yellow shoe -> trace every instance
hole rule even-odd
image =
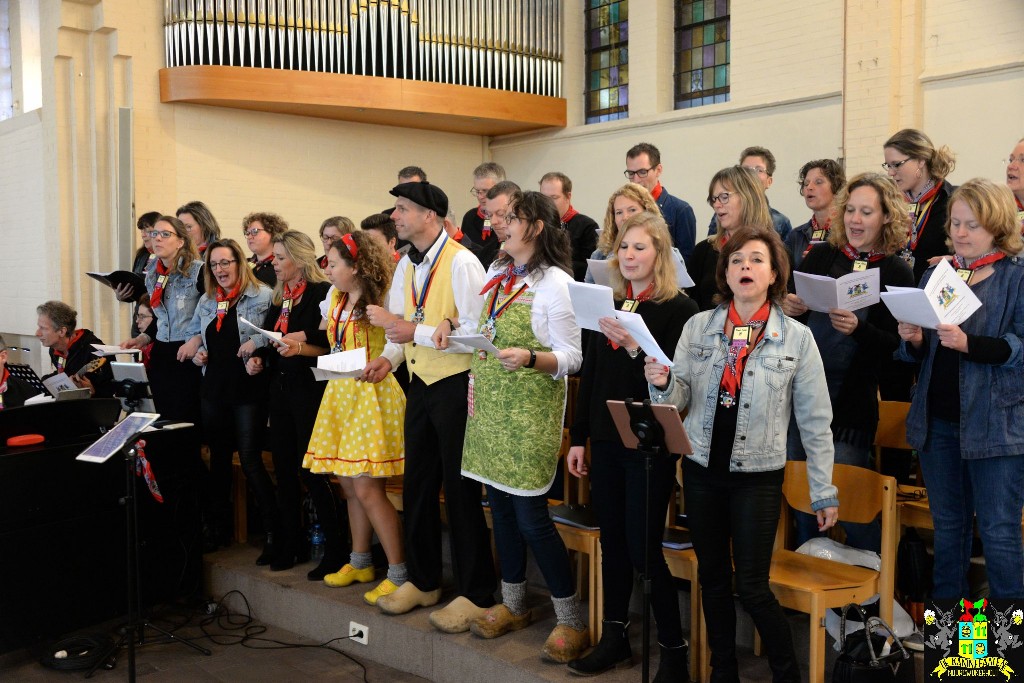
[[[363,598],[366,603],[373,606],[376,606],[378,599],[383,596],[389,595],[398,589],[398,585],[394,584],[391,580],[386,578],[374,589],[364,594]]]
[[[368,583],[373,581],[375,577],[375,571],[373,566],[361,569],[357,569],[350,564],[345,564],[338,572],[326,575],[323,580],[326,585],[333,587],[345,587],[357,582],[360,583]]]

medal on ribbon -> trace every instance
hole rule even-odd
[[[425,320],[425,314],[424,310],[429,291],[438,267],[448,243],[448,235],[446,234],[437,253],[433,260],[421,290],[417,292],[415,277],[415,268],[413,271],[413,275],[410,281],[410,289],[413,307],[415,311],[410,320],[416,324],[422,324]]]

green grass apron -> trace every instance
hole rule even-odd
[[[483,360],[475,353],[470,370],[467,424],[463,457],[463,474],[515,495],[540,495],[548,489],[554,477],[561,440],[566,397],[566,379],[555,380],[548,374],[525,367],[511,373],[505,370],[498,359],[488,353]],[[501,349],[516,347],[550,352],[550,347],[542,346],[534,334],[531,323],[533,293],[526,289],[495,322],[494,345]],[[480,320],[482,330],[488,314],[485,307]],[[502,294],[499,298],[499,305],[508,295]]]

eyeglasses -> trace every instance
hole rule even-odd
[[[479,199],[485,198],[489,190],[483,189],[485,190],[479,190],[475,188],[470,188],[469,193],[475,196]]]
[[[152,230],[147,233],[151,239],[168,239],[176,234],[176,233],[170,231],[162,230]]]
[[[649,172],[654,170],[658,167],[646,168],[648,169],[626,170],[623,172],[625,177],[631,181],[635,176],[641,178],[646,178]]]
[[[514,222],[519,221],[524,221],[525,219],[513,213],[506,214],[504,218],[506,225],[510,225]]]
[[[210,264],[211,269],[227,269],[230,265],[238,262],[237,259],[225,260],[227,259],[219,261],[211,261]]]
[[[1009,165],[1015,162],[1019,163],[1024,165],[1024,154],[1015,157],[1012,155],[1010,155],[1006,162]]]
[[[886,170],[896,170],[906,163],[912,159],[908,158],[901,161],[893,163],[885,163],[881,164],[882,168]]]
[[[708,197],[708,204],[713,207],[716,201],[721,203],[724,207],[728,203],[732,193],[728,192],[723,192],[717,195]]]
[[[755,172],[755,173],[767,175],[767,168],[760,166],[743,166],[744,169]]]
[[[243,235],[250,238],[255,236],[263,229],[254,227],[243,231]]]
[[[139,312],[134,315],[134,320],[141,320],[146,319],[153,318],[153,313],[145,313]]]

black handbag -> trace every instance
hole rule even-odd
[[[893,632],[890,626],[878,617],[868,617],[860,605],[851,602],[843,608],[840,630],[840,653],[836,661],[832,678],[833,683],[913,683],[915,679],[914,659]],[[865,629],[846,634],[847,613],[851,608],[858,612]],[[890,653],[883,656],[878,655],[890,635],[893,639]]]

